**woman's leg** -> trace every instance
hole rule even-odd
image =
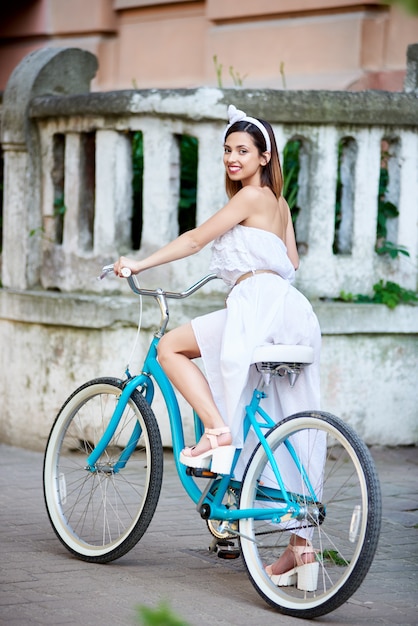
[[[280,558],[271,565],[266,567],[266,570],[269,576],[274,575],[279,575],[287,572],[296,566],[296,561],[294,552],[289,547],[281,554]],[[289,543],[290,546],[303,548],[310,545],[309,541],[295,534],[292,534]],[[301,557],[302,562],[306,564],[311,563],[315,561],[315,552],[307,552],[306,554],[302,554]]]
[[[200,351],[191,324],[187,323],[167,333],[160,341],[158,345],[158,360],[170,380],[199,416],[206,428],[211,429],[224,428],[225,424],[216,406],[206,378],[198,367],[191,359],[200,357]],[[193,457],[210,449],[209,441],[205,434],[193,450]],[[231,443],[231,436],[228,432],[218,436],[218,445],[227,445]]]

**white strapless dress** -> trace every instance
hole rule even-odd
[[[293,389],[286,378],[274,377],[267,391],[268,397],[262,401],[263,406],[276,422],[294,413],[305,410],[318,410],[320,406],[320,384],[319,367],[321,343],[321,334],[317,318],[308,300],[292,284],[296,273],[288,257],[285,244],[273,233],[255,228],[238,225],[213,242],[210,270],[232,287],[240,276],[253,270],[269,269],[278,274],[258,273],[234,286],[228,296],[226,308],[194,319],[192,325],[200,350],[205,371],[214,399],[225,422],[231,429],[234,445],[243,447],[243,421],[245,406],[249,402],[260,375],[251,361],[254,348],[264,344],[299,344],[312,346],[314,350],[314,363],[303,370]],[[237,469],[238,476],[243,472],[248,455],[245,454]]]

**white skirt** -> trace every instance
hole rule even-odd
[[[244,280],[232,289],[227,299],[227,308],[193,319],[192,325],[201,354],[206,376],[217,407],[225,422],[231,429],[234,445],[241,448],[243,444],[242,426],[245,408],[259,379],[259,374],[251,361],[254,348],[266,344],[299,344],[312,346],[314,350],[314,362],[302,372],[293,388],[288,384],[287,378],[275,377],[269,387],[268,396],[263,405],[276,423],[284,417],[303,410],[320,410],[320,382],[319,367],[321,343],[321,335],[318,321],[308,300],[296,289],[278,275],[263,273]]]

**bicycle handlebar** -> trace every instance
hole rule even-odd
[[[165,298],[176,299],[182,299],[191,295],[212,280],[218,277],[214,274],[209,274],[201,279],[183,292],[176,292],[166,291],[160,288],[153,290],[140,288],[135,275],[131,275],[126,279],[132,291],[138,295],[159,297],[160,296],[165,296]]]
[[[191,295],[212,280],[218,277],[214,274],[210,274],[204,277],[183,292],[176,292],[166,291],[160,288],[153,290],[141,288],[137,280],[136,276],[131,274],[129,269],[125,277],[132,291],[136,294],[142,296],[153,296],[157,301],[159,305],[161,313],[161,318],[160,327],[155,335],[161,336],[164,334],[169,320],[169,315],[167,299],[182,299]],[[108,274],[113,272],[113,265],[107,265],[102,268],[102,272],[98,279],[101,280]]]
[[[191,295],[212,280],[218,277],[214,274],[210,274],[204,277],[183,292],[176,292],[166,291],[159,288],[155,290],[145,289],[141,288],[135,275],[132,275],[131,271],[127,268],[122,268],[121,274],[126,278],[131,289],[136,295],[151,296],[157,297],[163,294],[166,298],[177,299],[182,299]],[[101,275],[97,277],[99,281],[106,277],[109,273],[113,273],[113,265],[107,265],[102,268]]]

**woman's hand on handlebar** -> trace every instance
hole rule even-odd
[[[133,260],[122,256],[115,262],[113,267],[115,275],[116,275],[122,278],[125,278],[131,274],[139,274],[140,270],[138,261]]]

